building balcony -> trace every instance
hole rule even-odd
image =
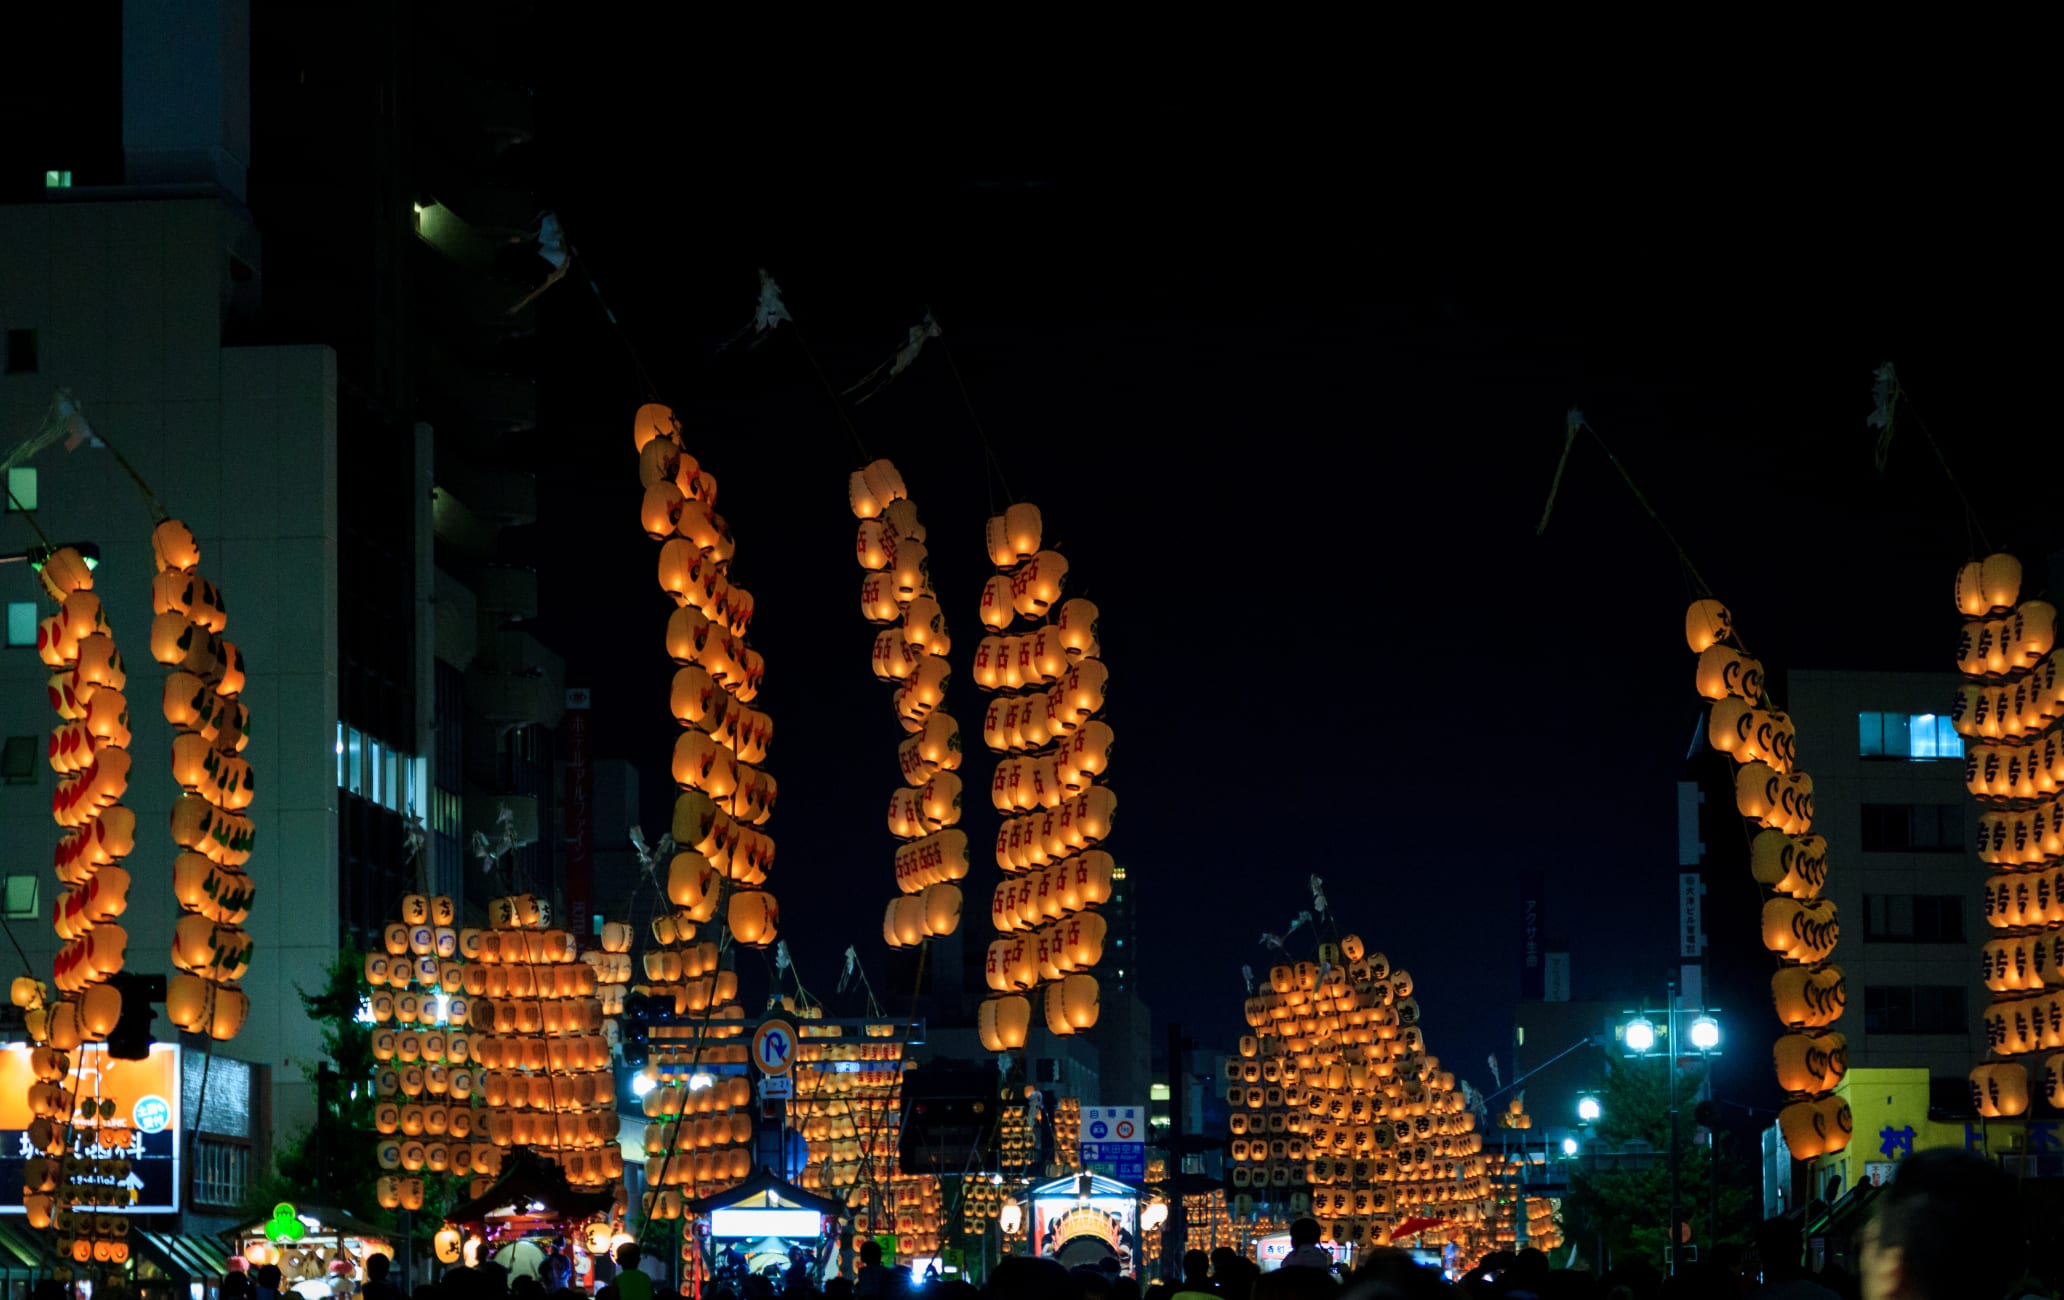
[[[538,610],[538,578],[535,570],[516,566],[488,566],[482,570],[475,588],[478,609],[504,623],[523,621],[535,618]]]

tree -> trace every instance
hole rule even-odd
[[[1602,1247],[1607,1261],[1646,1260],[1660,1267],[1669,1233],[1670,1179],[1669,1060],[1657,1058],[1609,1062],[1602,1111],[1582,1170],[1574,1176],[1562,1210],[1565,1236],[1587,1255]],[[1751,1201],[1740,1166],[1722,1149],[1716,1165],[1713,1146],[1693,1143],[1692,1101],[1703,1079],[1703,1070],[1686,1070],[1678,1081],[1679,1110],[1675,1135],[1679,1153],[1678,1204],[1680,1229],[1704,1253],[1718,1244],[1746,1242]]]
[[[315,1122],[276,1145],[270,1170],[250,1183],[242,1210],[249,1217],[266,1218],[278,1202],[317,1202],[391,1231],[398,1231],[397,1215],[377,1204],[377,1181],[386,1171],[378,1167],[374,1079],[378,1066],[373,1047],[373,1027],[359,1019],[363,998],[360,953],[347,947],[327,966],[323,985],[315,992],[296,987],[307,1015],[321,1027],[324,1059],[303,1068],[317,1095]],[[443,1214],[454,1201],[449,1179],[426,1175],[424,1209],[416,1214],[413,1236],[426,1248]]]

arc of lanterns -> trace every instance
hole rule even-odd
[[[167,518],[154,529],[151,542],[157,568],[152,584],[151,655],[168,669],[161,707],[173,730],[172,772],[183,793],[172,803],[171,836],[180,851],[173,864],[174,893],[182,914],[174,929],[172,960],[178,971],[167,984],[167,1017],[182,1030],[208,1033],[216,1040],[233,1039],[248,1015],[249,1000],[239,983],[248,972],[253,942],[243,927],[256,892],[245,869],[255,841],[255,826],[246,813],[256,796],[252,764],[240,756],[249,739],[249,710],[239,697],[246,680],[245,658],[235,643],[221,636],[229,618],[219,589],[199,573],[200,549],[184,522]]]
[[[1365,1248],[1391,1244],[1394,1228],[1417,1218],[1446,1240],[1469,1241],[1494,1235],[1496,1191],[1492,1163],[1461,1085],[1427,1049],[1413,977],[1351,934],[1320,946],[1318,961],[1278,964],[1243,1006],[1250,1032],[1226,1065],[1231,1182],[1243,1216],[1258,1199],[1319,1220],[1331,1241]],[[1523,1123],[1516,1101],[1507,1122]]]
[[[2057,609],[2039,598],[2020,602],[2023,569],[2015,556],[1998,553],[1960,567],[1953,596],[1964,621],[1956,660],[1965,678],[1951,707],[1951,724],[1966,740],[1964,783],[1980,807],[1977,855],[1988,868],[1982,910],[1994,937],[1983,945],[1980,978],[1992,999],[1984,1014],[1988,1052],[1969,1074],[1972,1103],[1982,1117],[2010,1117],[2026,1113],[2032,1091],[2028,1062],[2011,1059],[2043,1052],[2042,1089],[2053,1107],[2064,1103],[2064,966],[2064,801],[2064,686],[2057,667]]]
[[[1752,875],[1768,891],[1761,918],[1762,940],[1780,964],[1772,979],[1773,1003],[1783,1031],[1772,1047],[1777,1081],[1791,1099],[1779,1114],[1780,1128],[1793,1157],[1802,1160],[1843,1150],[1850,1140],[1852,1121],[1847,1101],[1832,1095],[1847,1072],[1846,1036],[1832,1029],[1847,1002],[1843,971],[1832,960],[1840,932],[1835,906],[1823,893],[1829,868],[1826,839],[1813,833],[1813,782],[1797,765],[1796,730],[1789,716],[1768,700],[1762,664],[1739,647],[1730,611],[1716,599],[1693,601],[1685,616],[1686,645],[1698,656],[1694,687],[1710,702],[1707,743],[1736,762],[1735,801],[1739,814],[1758,827],[1750,845]]]
[[[890,624],[875,636],[870,660],[876,677],[894,688],[893,705],[906,737],[897,750],[902,783],[891,795],[886,818],[891,835],[905,843],[893,856],[898,895],[888,904],[883,921],[883,938],[890,947],[915,947],[930,938],[950,935],[958,928],[962,906],[961,881],[969,870],[967,834],[956,828],[962,814],[961,745],[959,725],[943,706],[949,682],[951,641],[943,611],[930,584],[926,530],[894,464],[878,459],[848,477],[849,505],[859,522],[855,553],[862,570],[861,613],[869,623]]]
[[[1038,507],[1020,502],[987,522],[987,550],[998,572],[985,583],[979,613],[987,634],[977,647],[973,675],[978,688],[997,694],[984,712],[984,743],[1000,756],[991,787],[992,804],[1005,815],[995,846],[995,859],[1006,875],[992,899],[991,919],[1000,936],[988,946],[985,977],[992,994],[979,1008],[978,1028],[985,1048],[999,1052],[1023,1046],[1034,1009],[1027,995],[1043,986],[1043,1016],[1048,1030],[1062,1036],[1092,1028],[1099,1018],[1099,987],[1091,971],[1101,959],[1106,926],[1095,907],[1109,900],[1116,864],[1100,846],[1112,831],[1116,793],[1096,782],[1108,769],[1114,736],[1101,718],[1109,680],[1097,636],[1099,609],[1084,598],[1063,599],[1069,562],[1056,551],[1041,549],[1043,523]],[[1021,617],[1036,624],[1026,633],[1008,632]]]

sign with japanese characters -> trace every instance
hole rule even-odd
[[[1111,1107],[1083,1107],[1081,1114],[1080,1154],[1082,1166],[1092,1172],[1122,1181],[1140,1181],[1145,1175],[1146,1110],[1140,1106],[1115,1106]]]
[[[154,1043],[146,1059],[134,1061],[109,1058],[103,1045],[86,1045],[73,1050],[73,1071],[63,1082],[82,1099],[112,1099],[116,1107],[110,1125],[122,1127],[129,1134],[128,1143],[117,1150],[86,1146],[79,1153],[93,1159],[130,1161],[130,1173],[115,1181],[135,1199],[126,1209],[130,1214],[177,1213],[182,1125],[180,1098],[179,1045]],[[0,1186],[19,1187],[25,1161],[35,1156],[26,1132],[33,1118],[27,1098],[35,1081],[28,1044],[12,1043],[0,1050]],[[0,1213],[22,1214],[25,1210],[18,1195],[0,1199]]]

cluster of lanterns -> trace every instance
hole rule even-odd
[[[999,1169],[1007,1176],[1025,1177],[1036,1172],[1037,1132],[1043,1098],[1036,1088],[1026,1085],[1020,1098],[1011,1098],[1006,1094],[999,1116]]]
[[[774,895],[762,888],[774,855],[773,838],[755,828],[769,820],[776,802],[777,782],[757,765],[765,759],[773,725],[766,714],[749,706],[759,693],[765,662],[744,640],[755,608],[752,595],[728,577],[736,546],[721,515],[715,512],[717,481],[682,447],[680,422],[671,408],[652,402],[639,408],[633,421],[641,487],[640,522],[651,539],[663,541],[658,561],[658,583],[676,606],[666,629],[666,649],[678,667],[670,695],[672,712],[683,729],[672,756],[672,773],[681,790],[674,820],[676,854],[668,869],[668,897],[697,923],[713,920],[728,889],[725,922],[733,939],[747,947],[769,948],[778,938],[778,908]]]
[[[39,983],[17,981],[17,1004],[25,1006],[30,1037],[64,1051],[106,1038],[120,1016],[121,996],[107,980],[124,968],[128,933],[118,919],[126,912],[131,878],[122,863],[135,846],[135,815],[119,802],[126,792],[131,764],[126,674],[93,583],[93,572],[76,550],[68,547],[49,553],[37,570],[44,591],[58,608],[38,626],[37,647],[44,664],[54,670],[48,681],[49,700],[59,719],[48,744],[48,761],[58,776],[51,812],[62,833],[53,859],[62,891],[52,917],[62,946],[54,962],[53,981],[60,997],[52,1003]]]
[[[808,1018],[797,1025],[795,1098],[789,1104],[790,1122],[808,1142],[809,1159],[800,1185],[817,1190],[848,1195],[893,1178],[899,1161],[901,1083],[906,1068],[904,1045],[887,1022],[867,1025],[859,1040],[845,1038],[843,1026],[810,1023]],[[821,1008],[810,1008],[809,1019],[821,1018]]]
[[[156,526],[151,538],[157,571],[152,582],[153,621],[150,639],[152,656],[168,669],[162,697],[163,714],[173,730],[172,774],[182,790],[170,814],[172,837],[180,851],[174,863],[174,893],[182,914],[175,927],[171,961],[178,972],[167,984],[167,1017],[182,1030],[232,1039],[248,1015],[249,1000],[238,984],[247,971],[253,942],[243,927],[255,892],[245,871],[256,833],[247,812],[255,795],[251,764],[239,754],[248,743],[249,711],[239,697],[245,682],[245,661],[237,645],[221,636],[228,619],[219,590],[199,573],[200,551],[188,526],[169,518]]]
[[[548,928],[548,907],[531,895],[504,896],[489,901],[490,929],[457,928],[451,899],[410,893],[401,900],[401,919],[384,927],[381,949],[364,955],[368,1007],[374,1023],[377,1159],[386,1176],[378,1189],[383,1203],[413,1209],[422,1202],[421,1171],[473,1176],[476,1195],[500,1169],[504,1148],[528,1146],[558,1163],[572,1186],[597,1187],[622,1179],[608,1021],[600,994],[604,971],[629,970],[615,961],[629,949],[628,926],[604,926],[602,960],[583,960],[573,933]]]
[[[978,687],[998,694],[984,712],[984,741],[1000,757],[992,784],[992,804],[1004,815],[995,846],[996,861],[1006,874],[992,902],[991,917],[1001,936],[989,945],[984,976],[993,995],[980,1006],[977,1028],[987,1051],[1022,1048],[1034,1014],[1029,994],[1043,988],[1040,1008],[1048,1031],[1065,1037],[1097,1024],[1101,993],[1091,970],[1101,958],[1105,926],[1093,909],[1109,897],[1112,861],[1098,846],[1108,837],[1115,816],[1116,794],[1096,782],[1108,768],[1113,738],[1110,727],[1098,718],[1104,707],[1108,679],[1097,637],[1098,608],[1086,599],[1063,599],[1068,562],[1056,552],[1041,549],[1043,523],[1037,506],[1019,503],[987,521],[986,548],[998,572],[985,583],[979,614],[987,634],[977,648],[974,675]],[[1021,634],[1010,631],[1020,618],[1035,625]]]
[[[958,883],[968,871],[967,836],[960,830],[962,749],[957,722],[942,708],[951,673],[947,658],[952,644],[943,612],[930,584],[926,531],[893,463],[878,459],[849,477],[849,504],[859,522],[855,554],[863,571],[861,612],[870,623],[887,624],[875,637],[870,660],[877,677],[892,686],[894,711],[907,737],[897,748],[902,784],[891,794],[887,817],[890,834],[907,842],[893,857],[898,895],[887,905],[882,935],[889,947],[910,947],[954,932],[959,924],[963,897]]]
[[[69,1131],[59,1126],[73,1111],[63,1080],[70,1067],[63,1053],[45,1047],[32,1050],[32,1069],[39,1081],[29,1089],[33,1119],[27,1140],[37,1153],[23,1160],[24,1209],[31,1228],[56,1230],[58,1256],[76,1263],[123,1264],[130,1256],[128,1208],[135,1203],[134,1193],[125,1184],[132,1174],[128,1152],[137,1138],[134,1130],[115,1121],[116,1102],[106,1097],[80,1100]]]
[[[1984,885],[1984,915],[1995,936],[1983,946],[1980,978],[1994,999],[1984,1013],[1988,1055],[1968,1076],[1973,1104],[1982,1117],[2006,1117],[2026,1114],[2032,1092],[2029,1066],[2012,1058],[2044,1051],[2043,1088],[2052,1106],[2064,1106],[2064,936],[2064,805],[2059,793],[2064,764],[2064,688],[2057,667],[2057,609],[2043,600],[2020,601],[2022,570],[2015,556],[1998,553],[1961,566],[1955,585],[1955,604],[1965,620],[1957,657],[1959,670],[1972,680],[1960,688],[1951,713],[1952,724],[1967,740],[1965,784],[1980,805],[1978,857],[1992,869]]]
[[[882,1196],[880,1214],[857,1210],[852,1219],[856,1239],[879,1232],[894,1232],[898,1239],[898,1250],[919,1257],[938,1254],[945,1220],[944,1192],[939,1178],[931,1176],[898,1175],[888,1181]]]
[[[1435,1216],[1457,1237],[1484,1230],[1496,1200],[1481,1135],[1455,1076],[1426,1050],[1413,978],[1352,934],[1319,946],[1319,960],[1273,966],[1265,988],[1248,997],[1243,1011],[1251,1029],[1226,1067],[1233,1188],[1281,1205],[1309,1193],[1309,1211],[1334,1242],[1364,1247],[1390,1244],[1392,1225],[1408,1217]]]
[[[1685,617],[1686,645],[1699,656],[1694,681],[1699,694],[1712,703],[1707,732],[1709,744],[1736,762],[1736,807],[1757,829],[1751,843],[1751,873],[1769,893],[1762,910],[1762,939],[1781,964],[1772,978],[1773,1005],[1784,1030],[1773,1046],[1773,1062],[1779,1083],[1791,1099],[1778,1116],[1781,1132],[1794,1160],[1842,1151],[1850,1141],[1852,1120],[1848,1102],[1833,1094],[1847,1071],[1846,1037],[1832,1030],[1845,1005],[1844,973],[1831,961],[1840,934],[1835,905],[1823,895],[1828,867],[1825,838],[1812,834],[1812,778],[1797,767],[1794,724],[1765,694],[1763,667],[1735,643],[1731,612],[1718,600],[1700,599],[1690,604]]]
[[[751,1083],[743,1074],[716,1078],[705,1073],[653,1088],[643,1099],[643,1110],[649,1121],[644,1136],[648,1189],[643,1196],[643,1211],[647,1218],[678,1219],[683,1212],[683,1202],[737,1184],[750,1174],[754,1126]],[[658,1072],[649,1064],[647,1077],[657,1080]]]

